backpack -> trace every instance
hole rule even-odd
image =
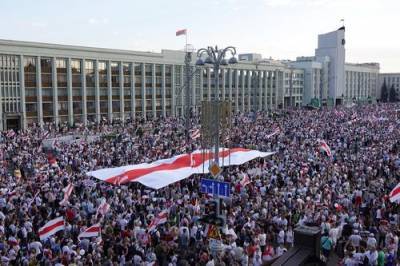
[[[198,229],[196,233],[195,238],[197,241],[201,240],[201,231]]]

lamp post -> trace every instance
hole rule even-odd
[[[196,66],[201,66],[208,65],[213,66],[214,70],[214,79],[215,89],[214,96],[211,102],[215,103],[215,117],[216,117],[213,129],[214,145],[214,160],[217,165],[219,165],[219,150],[220,120],[220,104],[221,104],[219,95],[220,91],[219,84],[219,71],[221,66],[224,66],[236,64],[239,61],[235,58],[236,52],[236,48],[231,46],[221,49],[216,46],[215,47],[209,46],[210,47],[198,49],[197,54],[198,58],[196,62]],[[232,57],[228,60],[224,59],[228,52]],[[202,59],[205,57],[205,60]]]

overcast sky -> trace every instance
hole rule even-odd
[[[189,29],[188,40],[197,48],[212,45],[232,45],[237,47],[239,53],[255,52],[276,59],[293,59],[297,56],[313,55],[316,47],[318,34],[335,30],[341,26],[341,19],[345,19],[346,31],[346,61],[355,63],[362,62],[380,62],[382,72],[400,72],[400,0],[185,0],[60,0],[0,0],[0,38],[18,40],[67,44],[158,52],[162,49],[184,49],[185,37],[175,37],[175,31],[184,28]]]

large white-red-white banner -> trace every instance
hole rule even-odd
[[[213,162],[214,154],[207,150],[204,152],[197,150],[192,153],[179,155],[173,157],[169,159],[160,160],[150,163],[146,163],[135,165],[131,165],[113,168],[108,168],[89,172],[86,174],[106,182],[119,185],[129,182],[138,182],[148,187],[159,189],[186,178],[194,174],[209,173],[209,165]],[[229,166],[230,165],[240,165],[257,158],[264,157],[274,154],[273,152],[263,152],[241,148],[236,148],[230,149],[224,148],[220,148],[219,155],[219,165]]]

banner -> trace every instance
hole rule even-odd
[[[159,160],[152,163],[146,163],[135,165],[130,165],[113,168],[109,168],[88,172],[87,175],[112,184],[117,185],[123,184],[129,182],[138,182],[150,188],[159,189],[186,178],[194,174],[209,173],[209,165],[213,160],[214,156],[213,152],[197,150],[189,154],[178,155],[169,159]],[[273,152],[263,152],[241,148],[225,149],[227,148],[220,148],[219,153],[219,165],[229,166],[230,165],[240,165],[257,158],[264,157],[274,154]]]

